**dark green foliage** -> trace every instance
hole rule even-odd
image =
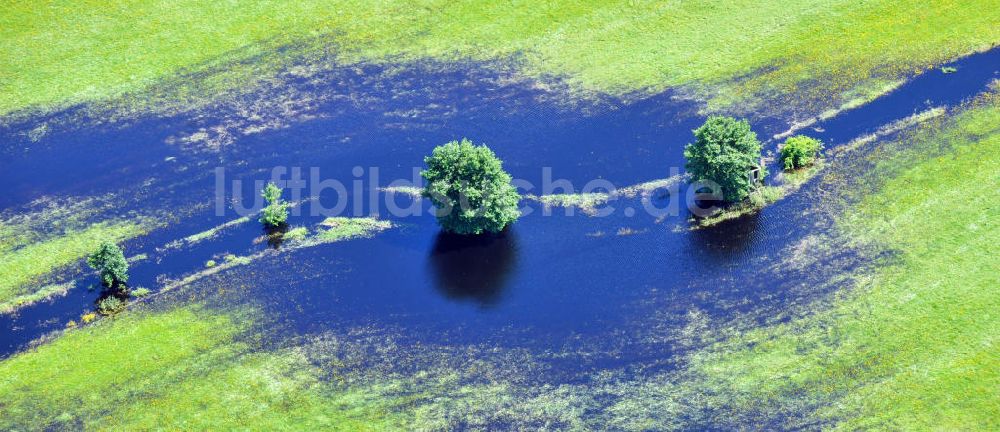
[[[517,207],[521,196],[511,184],[511,176],[502,169],[502,163],[488,147],[473,145],[471,141],[464,139],[460,142],[454,141],[435,148],[431,156],[425,158],[427,169],[420,173],[427,183],[422,195],[429,198],[436,207],[439,224],[447,231],[462,234],[479,234],[483,232],[500,232],[508,224],[516,220],[520,215]]]
[[[99,272],[102,282],[109,287],[113,287],[128,281],[128,264],[121,249],[116,244],[106,241],[101,243],[97,250],[87,257],[87,263],[93,268]]]
[[[742,201],[748,197],[753,185],[749,179],[750,170],[760,167],[759,179],[763,179],[767,173],[763,166],[759,166],[761,154],[761,145],[757,137],[746,120],[738,120],[728,117],[715,116],[710,118],[699,128],[694,130],[695,142],[688,145],[685,149],[684,154],[687,160],[686,168],[692,177],[692,182],[709,181],[717,183],[721,188],[725,200],[731,202]]]
[[[267,225],[276,227],[282,225],[286,222],[288,215],[288,204],[281,200],[282,189],[278,187],[273,183],[268,183],[262,192],[262,195],[267,203],[267,205],[262,211],[259,221]]]
[[[823,146],[822,142],[816,139],[809,137],[800,135],[796,135],[787,139],[782,147],[780,155],[785,170],[792,170],[807,166],[812,164]]]

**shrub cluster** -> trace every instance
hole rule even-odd
[[[436,214],[439,224],[447,231],[459,234],[479,234],[485,232],[498,233],[520,216],[518,208],[520,196],[511,183],[511,176],[503,170],[502,163],[487,146],[476,146],[468,139],[461,141],[453,141],[435,148],[430,156],[424,158],[427,168],[420,173],[427,183],[422,195],[431,200],[437,210]]]
[[[807,136],[797,135],[787,139],[783,145],[780,155],[785,170],[792,170],[811,165],[823,147],[822,142],[816,139]]]
[[[126,306],[126,302],[119,298],[113,295],[111,295],[98,301],[97,308],[99,313],[106,316],[114,315],[124,310]]]

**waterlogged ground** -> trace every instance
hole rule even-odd
[[[528,77],[504,61],[487,62],[307,63],[285,67],[265,83],[185,109],[133,111],[131,103],[86,105],[7,117],[0,125],[3,235],[0,286],[0,429],[152,428],[371,429],[529,428],[533,429],[804,428],[869,426],[987,428],[995,425],[995,311],[996,261],[986,249],[996,234],[996,83],[1000,54],[996,49],[952,62],[953,74],[931,68],[873,102],[845,112],[775,117],[758,113],[754,125],[771,157],[789,127],[827,142],[827,159],[817,175],[761,211],[706,227],[693,226],[684,198],[683,150],[706,105],[672,90],[623,97],[611,92],[581,97],[576,87]],[[473,240],[441,235],[427,205],[404,192],[384,191],[394,179],[411,180],[433,146],[464,137],[490,145],[514,177],[528,181],[539,196],[548,177],[568,180],[576,192],[598,178],[627,190],[604,205],[606,217],[525,199],[526,215],[502,235]],[[79,259],[106,236],[120,240],[132,262],[130,285],[153,292],[113,318],[95,317],[96,280]],[[864,294],[870,289],[903,304],[935,292],[903,279],[908,265],[941,264],[965,253],[972,271],[959,295],[911,309],[878,310]],[[301,168],[305,185],[284,235],[263,230],[253,214],[241,214],[276,167]],[[918,355],[912,347],[922,331],[939,333],[943,327],[962,335],[932,342],[932,352],[948,352],[954,339],[979,348],[959,356]],[[935,201],[982,184],[984,206],[943,214]],[[914,244],[922,218],[951,216],[939,239]],[[159,84],[166,94],[214,74],[194,72]],[[937,381],[899,375],[916,367],[936,374],[940,362],[958,363]],[[931,169],[948,164],[977,173],[960,183]],[[865,326],[916,311],[925,314],[925,328],[906,322]],[[346,186],[343,193],[310,185],[310,170]],[[944,270],[922,277],[944,290],[952,286]],[[965,237],[945,233],[948,226],[968,227],[974,238],[952,246]],[[676,193],[635,186],[658,180]],[[935,320],[940,307],[962,323]],[[335,220],[318,210],[346,205]],[[930,176],[927,191],[906,188]],[[941,246],[962,254],[926,255]],[[392,211],[399,206],[418,210],[410,217]],[[644,205],[677,212],[650,215]]]

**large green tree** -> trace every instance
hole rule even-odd
[[[740,201],[746,199],[755,186],[750,179],[751,170],[760,168],[758,179],[763,179],[767,173],[764,167],[760,165],[761,151],[761,143],[746,120],[738,120],[730,117],[712,116],[702,126],[694,130],[695,141],[686,147],[684,153],[687,160],[686,169],[690,173],[692,182],[711,181],[719,185],[723,194],[723,199],[730,202]]]
[[[426,169],[420,173],[427,183],[423,195],[431,200],[437,210],[438,222],[444,230],[460,234],[479,234],[485,232],[499,232],[520,216],[518,205],[520,196],[511,183],[511,176],[503,170],[502,163],[490,149],[484,145],[476,146],[466,138],[460,141],[453,141],[435,148],[430,156],[425,158]]]

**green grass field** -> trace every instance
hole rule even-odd
[[[997,344],[1000,275],[994,246],[1000,241],[1000,227],[996,218],[1000,196],[1000,100],[994,94],[941,125],[936,123],[904,138],[913,144],[901,149],[891,147],[874,171],[883,177],[878,192],[863,199],[859,207],[841,218],[841,227],[862,241],[877,243],[897,253],[830,308],[786,324],[754,330],[730,340],[723,350],[705,356],[699,368],[744,410],[814,406],[816,418],[835,423],[840,430],[883,428],[905,430],[996,430],[1000,413],[995,390],[1000,387],[1000,348]],[[942,156],[926,157],[946,149]]]
[[[17,355],[0,364],[0,427],[5,430],[58,428],[67,429],[125,429],[132,430],[173,429],[196,430],[246,428],[274,430],[296,430],[332,427],[336,430],[374,430],[379,423],[375,417],[364,417],[364,412],[340,412],[334,396],[327,396],[319,380],[319,371],[296,351],[251,353],[252,345],[238,338],[253,316],[247,313],[220,313],[197,306],[183,306],[164,312],[135,311],[116,319],[105,319],[87,327],[69,330],[59,338],[34,350]]]
[[[49,108],[75,102],[107,100],[126,92],[138,91],[183,71],[197,71],[266,53],[283,44],[303,44],[308,52],[329,51],[342,62],[368,61],[395,62],[426,58],[486,60],[521,55],[521,70],[530,76],[558,75],[578,90],[624,94],[680,87],[718,108],[762,98],[779,98],[795,94],[796,105],[819,103],[808,109],[815,113],[857,98],[867,98],[900,79],[964,54],[989,48],[1000,40],[1000,11],[985,2],[886,0],[863,2],[800,0],[743,0],[720,3],[562,0],[548,3],[469,1],[356,1],[306,2],[246,1],[221,2],[142,0],[124,4],[95,1],[13,2],[0,12],[0,56],[9,60],[0,64],[0,114],[26,108]],[[248,64],[230,64],[222,74],[191,85],[198,92],[242,87],[280,68],[288,59],[271,55]],[[177,97],[192,97],[181,88]]]

